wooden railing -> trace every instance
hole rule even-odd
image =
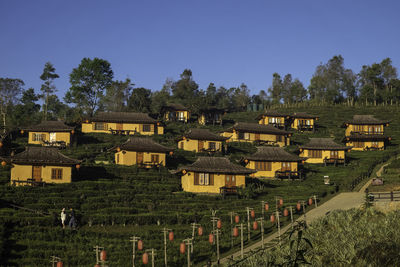
[[[51,147],[66,148],[66,142],[64,141],[42,141],[42,145],[47,147]]]
[[[275,172],[275,178],[280,179],[286,178],[291,179],[302,179],[302,176],[300,171],[283,170],[279,170]]]
[[[346,162],[345,159],[337,158],[324,158],[324,162],[325,166],[328,164],[334,164],[335,167],[338,164],[344,164],[345,166]]]
[[[236,186],[229,187],[223,186],[225,187],[220,187],[220,194],[224,195],[222,196],[229,195],[234,195],[238,193],[238,187]]]
[[[388,201],[386,200],[395,201],[400,201],[400,191],[391,191],[389,192],[370,192],[368,195],[369,199],[374,201],[379,200]]]
[[[297,126],[297,130],[300,131],[314,131],[315,129],[314,125],[308,125],[302,124],[298,124]]]
[[[33,186],[43,186],[47,183],[40,181],[36,181],[33,179],[29,179],[25,180],[12,180],[11,182],[13,186],[26,186],[24,185]]]
[[[384,135],[384,132],[380,132],[368,131],[351,131],[350,134],[354,134],[367,135]]]

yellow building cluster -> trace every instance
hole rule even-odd
[[[197,152],[222,152],[224,143],[228,138],[213,133],[207,129],[200,129],[195,128],[191,129],[181,137],[178,140],[178,148],[180,149]]]

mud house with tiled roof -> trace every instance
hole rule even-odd
[[[296,155],[286,152],[283,148],[275,147],[262,146],[257,148],[256,153],[244,157],[243,160],[246,164],[246,168],[255,169],[257,172],[251,175],[254,177],[261,178],[261,177],[272,178],[274,177],[279,178],[287,178],[291,179],[297,178],[301,178],[300,175],[299,166],[303,161],[304,159],[299,157]]]
[[[389,126],[389,121],[384,120],[380,120],[376,118],[372,115],[354,115],[352,120],[345,122],[343,126],[346,128],[345,133],[345,137],[344,141],[346,144],[346,146],[352,146],[354,150],[381,150],[385,149],[386,143],[392,139],[384,134],[385,127]]]
[[[315,131],[316,127],[316,121],[320,118],[317,116],[313,115],[303,112],[297,112],[299,113],[294,113],[290,116],[291,124],[291,128],[295,129],[299,131]]]
[[[222,118],[226,111],[225,110],[225,109],[214,107],[210,107],[208,108],[204,108],[200,109],[198,116],[198,122],[200,125],[204,125],[209,124],[215,125],[217,124],[222,125],[223,120]]]
[[[181,167],[176,172],[181,175],[181,181],[183,190],[188,192],[201,193],[214,193],[235,192],[238,187],[245,187],[245,176],[254,173],[255,171],[230,162],[228,158],[222,157],[199,157],[193,164]]]
[[[262,114],[257,117],[258,123],[264,125],[270,125],[280,129],[287,129],[290,123],[290,118],[289,114],[284,113],[276,111],[277,110],[267,110]]]
[[[173,149],[162,145],[156,142],[149,138],[145,137],[132,137],[124,143],[113,148],[111,150],[115,151],[115,163],[121,165],[136,165],[140,167],[165,166],[166,164],[166,153],[172,153]]]
[[[120,134],[131,135],[135,134],[148,135],[160,134],[160,135],[164,133],[164,127],[162,124],[145,113],[123,112],[98,112],[94,117],[86,119],[82,124],[82,133],[99,133]]]
[[[188,108],[180,104],[175,104],[171,103],[171,104],[164,105],[161,109],[161,114],[165,122],[166,121],[174,121],[183,122],[187,123],[190,117],[190,113]]]
[[[178,148],[185,150],[197,152],[222,152],[223,144],[228,138],[216,134],[212,132],[207,129],[197,129],[195,128],[190,130],[178,139]]]
[[[72,171],[75,167],[79,168],[80,161],[75,159],[70,158],[60,153],[56,148],[44,147],[26,147],[25,151],[22,152],[15,155],[10,158],[11,167],[11,185],[23,185],[39,183],[70,183],[72,180]]]
[[[308,158],[306,160],[307,163],[323,163],[327,164],[331,163],[336,165],[337,164],[346,164],[345,152],[350,152],[351,147],[344,146],[335,142],[332,138],[310,138],[310,140],[307,144],[300,146],[299,151],[300,149],[300,157]]]
[[[290,139],[291,133],[287,131],[276,128],[270,125],[261,125],[256,123],[252,123],[238,122],[231,127],[221,133],[222,136],[230,138],[226,142],[255,142],[261,144],[269,144],[278,146],[282,147],[290,144]]]
[[[23,128],[21,129],[22,133],[27,132],[28,134],[28,144],[34,144],[46,146],[69,146],[71,142],[72,136],[74,133],[74,127],[67,126],[64,122],[60,121],[44,121],[40,123],[40,124]]]

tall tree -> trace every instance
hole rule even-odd
[[[210,83],[206,90],[205,97],[205,104],[208,106],[215,106],[216,104],[216,99],[217,89],[214,84],[215,83]]]
[[[191,111],[195,113],[197,112],[199,107],[194,102],[198,101],[198,97],[200,97],[200,93],[198,84],[193,80],[192,75],[192,71],[186,68],[180,76],[180,80],[177,81],[172,84],[171,89],[174,100],[187,106],[188,106]]]
[[[3,123],[2,127],[3,129],[3,133],[6,133],[6,129],[7,125],[6,122],[6,118],[8,114],[8,108],[16,103],[23,89],[24,83],[22,80],[18,79],[4,78],[0,78],[0,112],[2,116]]]
[[[384,98],[386,103],[388,103],[390,98],[390,102],[392,106],[393,103],[393,81],[398,78],[397,77],[397,70],[393,65],[392,67],[392,62],[390,58],[386,58],[380,63],[382,72],[382,77],[385,88],[385,96]]]
[[[71,86],[65,96],[65,101],[68,103],[74,103],[76,107],[82,109],[87,115],[92,116],[99,107],[103,96],[104,90],[111,85],[113,77],[113,72],[110,63],[105,60],[97,58],[92,59],[88,58],[83,58],[79,66],[73,69],[72,73],[70,75],[70,82]]]
[[[124,110],[128,107],[128,102],[131,96],[134,84],[128,78],[124,81],[113,81],[110,86],[106,87],[106,93],[103,99],[103,103],[104,107],[107,111],[112,111],[119,112]]]
[[[239,111],[244,111],[249,103],[250,103],[250,98],[249,94],[250,90],[248,88],[246,84],[242,83],[239,87],[235,88],[232,97],[232,101],[238,112]]]
[[[375,63],[370,66],[364,65],[361,70],[359,74],[359,81],[361,94],[362,98],[364,98],[366,102],[373,101],[374,105],[376,106],[379,100],[381,94],[381,90],[383,87],[384,82],[381,76],[381,68],[380,64]]]
[[[47,120],[47,114],[49,99],[49,95],[55,92],[56,88],[53,82],[55,78],[59,78],[59,75],[55,73],[55,69],[53,65],[49,62],[47,62],[44,67],[43,72],[40,77],[40,79],[44,81],[44,82],[41,87],[41,90],[43,94],[42,98],[44,99],[44,120]]]
[[[40,105],[36,103],[39,99],[40,95],[35,94],[33,87],[27,90],[23,91],[22,97],[19,104],[15,105],[12,114],[12,121],[15,126],[30,125],[34,124],[40,121],[39,115]]]
[[[134,88],[130,97],[128,101],[128,107],[130,111],[141,112],[146,112],[146,113],[151,111],[151,91],[152,90],[141,87],[142,88]]]
[[[54,95],[49,95],[48,100],[49,100],[48,109],[47,108],[48,114],[48,118],[52,119],[50,120],[60,119],[67,120],[67,115],[69,112],[70,108],[66,104],[61,101],[60,100],[57,95],[53,94]]]
[[[154,92],[151,96],[151,111],[158,114],[160,113],[162,106],[166,105],[168,103],[171,96],[171,88],[174,83],[173,79],[167,78],[161,90],[159,91]]]
[[[273,76],[272,85],[269,89],[268,87],[268,91],[270,95],[271,100],[273,104],[278,104],[281,102],[282,94],[282,81],[281,77],[278,73],[274,73]]]

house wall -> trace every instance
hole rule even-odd
[[[276,123],[280,123],[285,124],[285,117],[281,116],[263,116],[263,118],[259,120],[259,124],[268,125],[269,123],[269,118],[275,118],[276,122]]]
[[[308,125],[313,126],[315,125],[315,119],[309,118],[310,119],[295,118],[294,119],[291,125],[291,128],[296,129],[298,129],[298,126],[299,120],[309,120],[310,122],[310,124]]]
[[[188,151],[192,151],[199,152],[198,147],[199,140],[189,139],[185,139],[178,142],[178,148],[181,149],[182,149],[182,143],[183,145],[183,149]],[[216,151],[221,152],[222,150],[222,142],[220,141],[213,141],[203,140],[204,146],[202,146],[206,149],[209,149],[210,147],[210,143],[215,143],[215,145]]]
[[[158,126],[154,123],[144,124],[122,123],[122,130],[127,130],[131,131],[130,133],[132,136],[135,132],[135,131],[143,135],[163,134],[164,132],[164,127],[162,126]],[[110,129],[116,130],[117,128],[117,123],[106,123],[107,125],[107,129],[105,130],[95,130],[95,125],[94,127],[95,122],[91,122],[89,123],[83,122],[82,125],[82,132],[85,133],[107,133],[111,134]],[[150,127],[150,131],[148,132],[144,132],[143,129],[143,125],[151,125]]]
[[[42,142],[40,141],[34,141],[33,137],[35,133],[36,134],[40,134],[45,137],[43,141],[50,141],[50,133],[48,132],[29,132],[28,137],[28,144],[42,144]],[[56,136],[56,141],[63,141],[67,144],[65,145],[70,145],[71,141],[71,133],[69,132],[55,132]]]
[[[225,186],[225,174],[213,174],[214,176],[214,185],[194,185],[194,172],[187,172],[186,174],[181,177],[181,182],[183,190],[187,192],[200,193],[220,193],[220,187],[221,187]],[[245,187],[245,176],[243,175],[235,175],[236,182],[236,186]]]
[[[63,166],[45,165],[47,166],[42,166],[42,182],[51,183],[71,183],[72,171],[72,167],[68,166]],[[14,164],[12,168],[11,169],[11,183],[15,180],[25,181],[32,178],[32,165],[20,165]],[[52,169],[55,169],[54,168],[58,169],[62,169],[62,179],[52,179]]]
[[[185,122],[187,122],[189,119],[189,115],[190,117],[189,111],[166,111],[164,114],[164,119],[165,121],[169,121],[170,119],[170,115],[168,115],[172,112],[173,113],[183,113],[183,116],[182,116]],[[177,114],[176,119],[180,118],[179,117]]]
[[[121,151],[115,153],[115,163],[121,165],[136,165],[137,163],[136,158],[137,160],[137,153],[138,152],[121,150]],[[166,154],[164,153],[147,152],[143,152],[143,162],[151,162],[151,156],[154,155],[158,155],[159,159],[158,163],[165,167],[166,163]],[[119,161],[118,158],[118,154],[119,156]]]
[[[271,178],[275,177],[275,173],[276,171],[280,171],[282,168],[282,162],[271,162],[271,171],[258,171],[255,173],[251,175],[254,177],[267,177]],[[255,163],[256,162],[251,160],[246,164],[246,168],[252,169],[256,170]],[[291,162],[291,171],[297,171],[298,169],[298,162]]]
[[[384,125],[359,125],[349,124],[346,128],[345,132],[345,136],[350,136],[353,131],[357,132],[362,131],[366,132],[370,131],[371,133],[373,132],[378,134],[381,133],[383,134],[384,132]]]
[[[245,142],[264,141],[268,141],[272,144],[275,144],[281,147],[285,146],[290,144],[290,138],[286,136],[282,136],[282,141],[276,141],[276,137],[280,135],[266,134],[259,134],[259,139],[256,139],[256,134],[254,133],[248,133],[249,138],[247,139],[238,139],[239,135],[240,134],[236,131],[232,132],[234,133],[228,132],[223,132],[221,135],[225,137],[229,137],[230,138],[226,141],[229,142]]]
[[[362,141],[360,142],[362,146],[363,147],[356,147],[355,141],[347,141],[346,144],[346,146],[352,146],[352,150],[361,151],[368,149],[366,148],[376,147],[383,150],[384,148],[385,150],[385,142],[383,141],[371,142],[373,141]]]
[[[322,152],[322,157],[320,158],[310,158],[309,155],[309,149],[303,149],[299,156],[307,158],[305,162],[310,163],[324,163],[324,160],[325,158],[330,159],[331,157],[331,150],[321,150]],[[339,152],[338,150],[338,159],[345,159],[345,152],[344,150],[340,150]]]

